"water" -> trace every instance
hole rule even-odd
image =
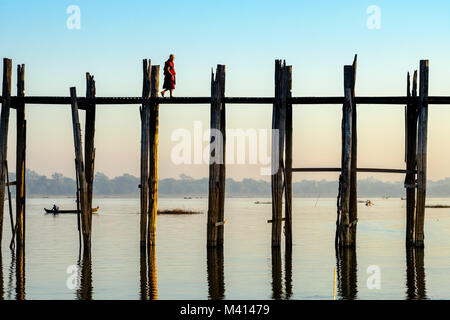
[[[374,204],[371,208],[359,203],[358,239],[356,251],[343,252],[336,257],[334,245],[336,210],[336,199],[293,199],[293,244],[292,251],[270,249],[271,225],[266,222],[271,218],[271,204],[254,204],[255,201],[271,201],[263,198],[227,198],[225,208],[226,223],[224,250],[206,250],[206,223],[207,199],[159,199],[159,209],[178,208],[200,210],[205,214],[180,216],[159,215],[157,223],[157,246],[147,257],[139,250],[139,199],[96,198],[93,205],[100,206],[99,214],[93,217],[92,255],[79,259],[76,215],[44,215],[43,207],[51,207],[53,199],[28,199],[27,205],[25,269],[21,269],[22,264],[9,249],[10,233],[9,215],[5,214],[0,280],[0,298],[7,299],[222,299],[334,299],[334,271],[336,267],[336,299],[450,299],[450,277],[446,276],[450,263],[450,209],[427,209],[425,225],[425,250],[406,251],[404,243],[405,233],[405,201],[398,199],[371,199]],[[380,269],[380,289],[369,289],[366,282],[372,274],[367,273],[368,267],[374,265]],[[69,267],[80,267],[81,285],[78,289],[70,285],[75,273],[66,273]],[[74,198],[56,199],[61,208],[74,208]],[[450,199],[428,199],[429,204],[450,204]]]

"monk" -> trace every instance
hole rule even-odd
[[[163,91],[161,91],[161,94],[164,98],[164,93],[169,90],[170,92],[170,97],[173,97],[173,91],[175,88],[176,81],[175,79],[175,75],[176,73],[174,67],[174,58],[175,58],[173,54],[170,54],[169,59],[165,62],[164,69],[164,78]]]

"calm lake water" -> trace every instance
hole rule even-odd
[[[99,214],[93,217],[92,257],[79,260],[77,224],[76,215],[44,215],[43,208],[52,206],[53,199],[28,199],[27,206],[25,266],[22,270],[8,246],[11,238],[9,215],[5,212],[0,279],[0,299],[174,299],[333,299],[335,267],[336,271],[336,299],[407,299],[411,298],[450,299],[450,209],[427,209],[425,225],[425,250],[406,251],[404,243],[405,233],[405,201],[398,199],[371,199],[374,205],[369,208],[360,202],[357,244],[357,248],[336,257],[334,245],[336,210],[336,199],[293,199],[293,250],[272,250],[270,245],[271,225],[266,222],[271,216],[271,204],[255,204],[255,201],[271,201],[263,198],[227,198],[225,206],[225,242],[223,251],[207,251],[206,246],[207,199],[159,199],[159,209],[178,208],[200,210],[205,214],[178,216],[159,215],[157,223],[157,246],[148,259],[141,253],[139,247],[139,199],[118,199],[96,198],[93,205],[100,206]],[[368,289],[367,281],[373,274],[366,272],[371,265],[380,270],[380,289]],[[75,278],[76,271],[66,272],[80,265],[81,285],[74,288],[69,280]],[[57,199],[60,209],[75,207],[74,198]],[[430,199],[428,204],[450,204],[450,199]]]

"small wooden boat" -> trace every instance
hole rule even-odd
[[[48,209],[44,208],[45,212],[49,214],[75,214],[78,212],[75,208],[75,210],[56,210],[56,211],[52,209]],[[92,212],[95,213],[99,210],[99,206],[95,207],[97,208],[92,208]]]

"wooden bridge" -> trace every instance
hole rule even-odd
[[[292,97],[292,67],[279,60],[275,60],[275,97],[225,97],[225,65],[219,65],[211,77],[211,97],[183,97],[165,98],[159,97],[159,65],[151,66],[151,60],[143,60],[143,84],[141,97],[96,97],[94,77],[87,72],[86,77],[87,88],[85,97],[78,97],[76,88],[70,88],[70,96],[25,96],[25,65],[17,65],[17,96],[11,96],[12,61],[8,58],[3,60],[3,82],[0,133],[0,238],[1,242],[5,194],[11,185],[16,185],[16,217],[14,223],[11,200],[9,206],[12,231],[19,257],[24,255],[26,216],[25,212],[26,130],[25,105],[40,104],[70,105],[72,112],[79,211],[78,225],[84,250],[91,250],[91,216],[95,154],[94,142],[96,105],[140,105],[141,127],[140,239],[140,248],[151,248],[155,245],[158,187],[158,150],[159,106],[163,104],[206,104],[210,106],[210,128],[219,130],[223,138],[220,145],[213,135],[210,140],[219,144],[211,151],[211,159],[223,159],[220,163],[213,161],[209,167],[209,187],[207,233],[207,247],[222,247],[224,242],[225,160],[225,113],[227,104],[273,104],[272,129],[278,130],[278,135],[272,137],[272,168],[277,168],[271,178],[272,192],[272,219],[267,222],[272,224],[271,243],[274,248],[281,246],[283,221],[286,247],[292,246],[292,172],[340,172],[337,205],[336,248],[352,247],[356,244],[357,217],[357,172],[404,173],[407,198],[406,219],[406,242],[407,246],[424,247],[424,230],[426,183],[428,105],[450,105],[450,96],[428,96],[429,65],[427,60],[420,61],[420,72],[415,71],[412,77],[408,74],[405,86],[406,94],[402,96],[358,97],[355,93],[357,62],[356,55],[353,63],[344,67],[343,97]],[[292,106],[335,104],[342,105],[342,147],[341,168],[292,168]],[[360,104],[406,106],[405,168],[386,169],[378,168],[358,168],[357,163],[357,106]],[[7,150],[9,115],[12,108],[17,111],[16,170],[17,181],[8,182]],[[82,145],[79,110],[86,110],[85,146]],[[282,201],[285,196],[284,217]]]

